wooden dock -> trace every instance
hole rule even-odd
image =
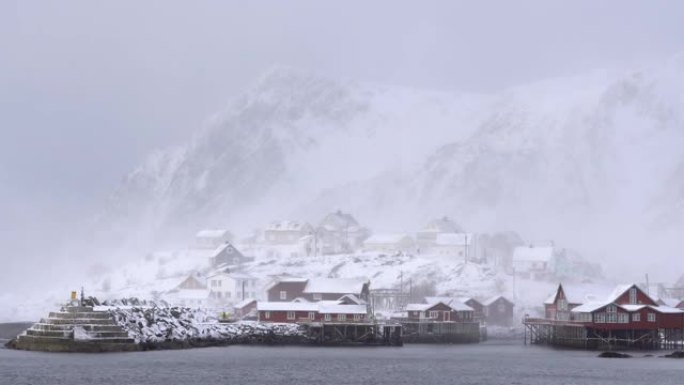
[[[553,346],[574,348],[612,350],[616,348],[629,349],[645,349],[649,350],[668,349],[680,349],[684,347],[684,329],[629,329],[601,328],[593,327],[582,322],[549,320],[536,318],[526,318],[523,322],[525,329],[524,344],[544,344]]]
[[[439,322],[431,321],[410,321],[406,320],[400,322],[404,330],[404,343],[477,343],[486,338],[486,333],[483,337],[479,322],[455,322],[443,321]]]
[[[334,345],[357,346],[403,346],[403,340],[402,325],[394,323],[362,323],[340,322],[313,322],[309,323],[302,323],[306,330],[306,334],[313,344],[328,346]]]

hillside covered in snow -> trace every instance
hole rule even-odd
[[[656,68],[617,74],[601,72],[526,85],[489,95],[458,95],[330,79],[288,68],[271,70],[197,132],[190,144],[152,154],[146,163],[130,173],[99,215],[92,247],[113,247],[137,258],[147,250],[182,245],[200,228],[223,227],[244,235],[276,218],[311,219],[339,208],[352,212],[363,222],[380,231],[406,231],[431,218],[449,214],[471,231],[517,230],[532,239],[553,239],[580,249],[586,256],[614,264],[624,257],[643,259],[661,274],[677,256],[676,240],[684,227],[684,136],[682,127],[684,106],[684,58],[677,57]]]

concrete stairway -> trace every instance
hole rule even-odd
[[[139,350],[139,346],[130,338],[125,330],[114,321],[108,312],[94,311],[92,307],[74,306],[67,306],[58,312],[51,312],[48,317],[42,319],[16,338],[13,347],[23,350],[63,352],[96,352],[129,351]]]

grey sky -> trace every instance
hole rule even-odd
[[[684,3],[680,1],[444,1],[394,2],[256,1],[51,1],[1,0],[0,11],[0,237],[20,244],[26,229],[76,222],[109,192],[126,172],[139,163],[150,150],[186,140],[205,118],[274,64],[290,65],[342,77],[419,87],[469,92],[486,92],[540,79],[605,68],[635,68],[684,50]]]

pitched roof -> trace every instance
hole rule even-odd
[[[342,305],[338,304],[330,305],[319,305],[319,313],[324,314],[367,314],[367,307],[364,305]]]
[[[442,304],[450,308],[454,311],[473,311],[474,309],[457,300],[457,299],[446,297],[427,297],[425,298],[428,303],[424,304],[408,304],[406,310],[409,311],[424,311],[434,307],[439,304]]]
[[[655,300],[644,291],[636,284],[623,284],[615,287],[613,291],[608,295],[607,302],[616,302],[618,298],[625,294],[629,290],[633,287],[635,287],[645,295],[649,299],[654,303],[658,302]]]
[[[600,309],[607,306],[611,304],[611,303],[601,301],[603,302],[591,302],[583,304],[572,309],[571,308],[571,312],[576,313],[590,313]],[[617,305],[615,306],[622,307],[618,305]]]
[[[315,293],[344,294],[357,294],[362,292],[365,285],[369,282],[367,279],[355,278],[314,278],[309,279],[304,290],[304,293]]]
[[[264,230],[271,231],[299,231],[308,229],[311,226],[307,223],[303,223],[298,221],[290,220],[278,220],[270,223]]]
[[[514,305],[514,303],[506,298],[506,297],[500,295],[496,296],[491,297],[481,303],[485,306],[489,306],[495,302],[499,299],[502,299],[511,304]]]
[[[233,307],[238,309],[243,308],[247,306],[253,302],[256,302],[257,300],[253,298],[247,298],[243,300],[234,305]]]
[[[315,303],[303,302],[257,302],[257,310],[262,311],[317,311],[319,306]]]

